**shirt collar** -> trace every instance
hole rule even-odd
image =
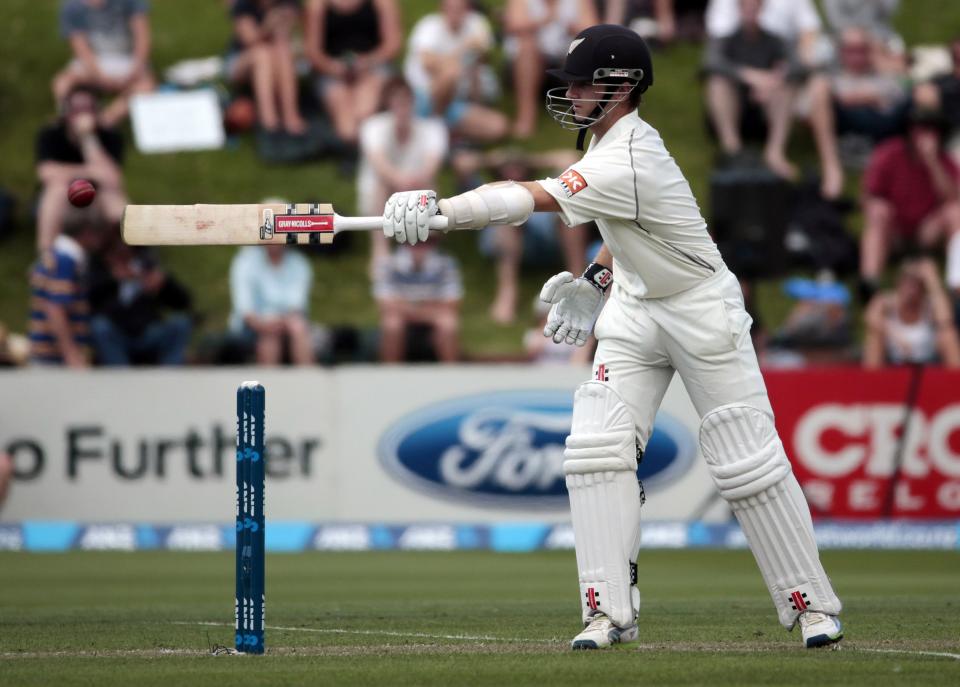
[[[591,140],[588,150],[592,150],[609,144],[619,138],[621,133],[634,128],[641,124],[643,121],[635,110],[619,118],[599,140],[595,135]]]

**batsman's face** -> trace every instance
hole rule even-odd
[[[575,117],[579,119],[589,116],[593,111],[596,105],[596,100],[600,98],[597,87],[588,82],[571,82],[568,86],[565,96],[571,99]]]

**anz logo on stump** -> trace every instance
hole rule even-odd
[[[572,391],[540,391],[493,392],[451,399],[423,408],[400,419],[385,432],[378,446],[379,459],[391,475],[409,486],[449,500],[498,507],[530,509],[565,509],[569,507],[562,466],[564,443],[570,429],[572,413]],[[686,473],[696,455],[696,438],[677,420],[662,412],[657,415],[654,430],[637,473],[649,494],[659,486],[674,481]]]

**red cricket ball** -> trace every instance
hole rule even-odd
[[[76,179],[68,186],[68,198],[70,203],[76,207],[87,207],[92,203],[96,195],[96,190],[90,181],[83,179]]]
[[[256,108],[252,99],[245,97],[240,97],[233,100],[226,108],[224,112],[224,125],[228,132],[234,134],[239,134],[251,130],[256,123],[257,119]]]

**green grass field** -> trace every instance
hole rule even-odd
[[[954,552],[826,552],[823,559],[845,604],[846,637],[840,650],[802,650],[798,635],[781,630],[748,551],[642,551],[639,564],[643,604],[640,642],[604,652],[572,653],[566,643],[579,628],[573,553],[512,554],[470,553],[385,553],[274,555],[267,559],[267,656],[211,656],[211,645],[232,645],[233,559],[230,553],[136,553],[0,554],[0,685],[230,685],[551,685],[960,685],[960,555]]]

